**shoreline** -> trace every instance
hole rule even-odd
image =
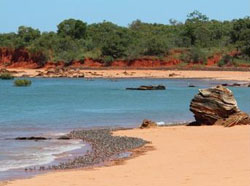
[[[145,186],[154,185],[163,185],[168,183],[171,185],[179,185],[183,184],[187,185],[222,186],[220,185],[234,186],[236,185],[247,186],[250,180],[249,176],[250,168],[250,161],[249,157],[250,153],[249,144],[250,146],[249,136],[249,126],[238,126],[230,128],[226,128],[219,126],[201,126],[197,127],[177,126],[161,127],[149,129],[139,129],[119,130],[114,132],[114,136],[127,136],[141,138],[152,143],[143,147],[152,146],[148,149],[136,149],[142,152],[143,155],[135,156],[116,162],[115,161],[109,165],[101,167],[97,167],[89,169],[81,169],[52,172],[36,176],[30,179],[23,179],[0,184],[9,186],[31,186],[35,185],[40,186],[44,185],[53,186],[81,185],[83,183],[86,185],[109,185],[111,178],[113,184],[121,186],[130,185],[141,185]]]
[[[10,71],[16,77],[30,77],[53,78],[59,78],[63,77],[70,78],[87,78],[85,79],[100,78],[114,79],[125,78],[141,78],[164,79],[210,79],[219,80],[240,81],[250,81],[250,75],[249,71],[221,71],[199,70],[170,70],[160,69],[162,70],[144,69],[137,70],[131,69],[69,69],[65,71],[61,71],[41,69],[26,69],[12,68],[6,70]]]
[[[96,128],[85,129],[79,130],[74,130],[64,135],[59,137],[63,140],[70,141],[81,140],[81,143],[85,145],[79,149],[75,150],[66,151],[59,154],[55,155],[55,159],[51,162],[47,164],[36,165],[23,168],[5,171],[6,173],[11,174],[13,173],[15,176],[6,177],[6,179],[0,180],[0,184],[5,181],[13,181],[21,179],[27,179],[31,178],[35,176],[49,173],[57,171],[69,170],[80,169],[86,169],[104,166],[108,166],[116,162],[120,162],[124,159],[130,158],[134,154],[131,152],[137,151],[148,142],[138,138],[131,138],[124,136],[113,136],[112,133],[119,130],[129,130],[132,128],[125,128],[121,127],[110,129],[109,127],[100,129]]]
[[[37,158],[36,162],[32,161],[29,165],[19,165],[19,167],[15,167],[10,168],[7,170],[2,171],[0,175],[0,183],[3,181],[11,181],[19,179],[31,178],[37,175],[43,174],[49,172],[49,170],[42,170],[41,168],[45,167],[49,167],[57,165],[61,163],[66,162],[73,159],[78,156],[86,154],[86,152],[90,149],[89,145],[85,143],[81,140],[73,139],[65,140],[65,142],[62,141],[57,139],[58,142],[57,141],[56,149],[54,145],[53,150],[53,152],[49,152],[45,150],[44,150],[40,153],[39,154],[41,159],[39,161]],[[52,139],[48,138],[46,141],[52,141],[56,140],[56,139]],[[8,140],[12,140],[16,141],[16,139],[12,138],[14,139],[6,139]],[[26,143],[27,142],[31,140],[29,140],[25,140]],[[24,142],[22,139],[20,143]],[[45,160],[44,156],[47,156]],[[37,142],[39,143],[39,139]]]

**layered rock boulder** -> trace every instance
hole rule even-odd
[[[222,86],[212,87],[214,88],[203,89],[199,90],[199,92],[192,100],[190,106],[190,111],[194,113],[195,121],[196,119],[195,125],[222,125],[230,127],[231,126],[243,124],[250,124],[250,119],[249,115],[243,112],[238,108],[237,103],[231,90],[228,89]]]

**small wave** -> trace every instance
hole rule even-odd
[[[47,132],[43,135],[47,136],[51,137],[51,136],[55,137],[67,135],[69,133],[67,132]]]
[[[160,121],[155,123],[158,125],[163,125],[167,124],[163,121]]]
[[[15,169],[20,169],[30,167],[39,166],[49,164],[53,162],[57,157],[58,156],[63,153],[72,151],[80,149],[84,147],[86,145],[82,143],[82,142],[78,140],[74,140],[67,144],[60,144],[56,146],[46,147],[42,148],[41,151],[37,152],[36,153],[27,151],[26,153],[18,154],[18,156],[9,160],[1,160],[0,163],[0,172],[2,172]]]
[[[45,155],[41,156],[43,157],[39,156],[36,158],[25,160],[22,159],[18,160],[5,160],[1,162],[0,172],[2,172],[14,169],[19,169],[28,167],[44,165],[44,164],[48,164],[54,161],[54,157],[49,155]]]
[[[165,126],[178,125],[182,125],[192,122],[192,120],[188,120],[186,121],[171,122],[166,122],[162,121],[156,122],[157,125],[162,126],[167,125]]]

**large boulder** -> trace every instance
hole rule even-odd
[[[190,109],[194,114],[195,120],[197,125],[212,125],[216,124],[217,125],[232,126],[242,124],[250,124],[250,120],[249,116],[245,113],[240,111],[238,107],[232,91],[222,86],[218,86],[213,88],[203,89],[199,90],[199,92],[192,100],[190,105]]]

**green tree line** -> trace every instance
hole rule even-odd
[[[205,62],[208,56],[217,52],[223,52],[236,50],[238,55],[237,58],[250,61],[250,17],[228,21],[211,20],[205,15],[196,10],[188,15],[186,21],[183,23],[173,19],[169,20],[170,24],[157,24],[145,23],[139,20],[134,21],[127,27],[122,27],[110,22],[105,21],[100,23],[88,24],[80,20],[68,19],[61,22],[57,27],[57,32],[41,32],[37,29],[24,26],[19,27],[17,33],[6,33],[0,34],[0,47],[5,47],[13,49],[26,49],[35,56],[39,56],[36,60],[41,64],[47,61],[63,61],[68,64],[74,60],[83,60],[86,58],[92,58],[108,65],[117,59],[128,60],[132,60],[147,56],[161,58],[167,55],[171,49],[182,49],[187,52],[183,54],[179,57],[184,61],[200,62],[201,61]],[[224,63],[231,60],[228,56],[224,56]]]

